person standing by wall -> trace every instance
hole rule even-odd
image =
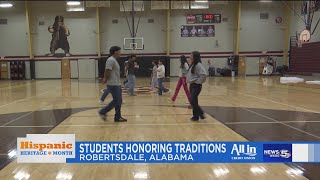
[[[127,120],[122,117],[121,114],[122,94],[121,89],[120,68],[120,67],[116,59],[120,57],[121,53],[121,48],[117,46],[112,46],[109,51],[111,56],[112,57],[109,57],[106,63],[106,67],[103,81],[106,82],[108,91],[112,94],[113,99],[108,105],[103,108],[98,112],[102,120],[106,121],[106,114],[114,108],[115,108],[115,112],[114,121],[117,122],[126,122]]]
[[[172,102],[174,102],[175,101],[178,94],[182,85],[183,85],[184,89],[185,92],[189,101],[190,102],[191,102],[190,98],[190,94],[186,80],[186,75],[188,71],[189,67],[186,57],[183,55],[181,56],[180,57],[180,68],[178,84],[177,83],[176,89],[174,94],[171,98],[167,98]]]
[[[164,91],[165,93],[169,91],[168,89],[164,88],[163,81],[164,83],[165,77],[165,67],[162,62],[162,60],[159,60],[159,64],[157,70],[157,74],[158,84],[159,90],[158,95],[161,96]]]
[[[194,51],[193,53],[192,51],[190,58],[191,64],[187,74],[187,81],[190,85],[191,100],[191,104],[193,111],[193,117],[190,119],[193,121],[198,121],[200,117],[202,119],[204,119],[205,118],[204,113],[201,107],[199,106],[198,101],[198,97],[202,89],[202,84],[205,82],[207,74],[201,62],[201,59],[200,54],[198,51]]]
[[[212,63],[211,60],[208,60],[208,65],[207,63],[208,68],[208,72],[209,76],[214,76],[215,74],[215,68],[214,68]]]

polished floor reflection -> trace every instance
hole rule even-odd
[[[127,123],[117,124],[111,121],[102,122],[97,115],[97,110],[101,106],[98,101],[103,85],[94,80],[63,80],[11,81],[0,81],[0,169],[0,179],[48,179],[70,180],[75,179],[85,180],[93,179],[226,179],[318,179],[320,175],[320,166],[316,164],[300,164],[296,165],[274,164],[16,164],[15,157],[16,138],[24,136],[28,133],[69,133],[76,134],[77,141],[249,141],[320,141],[320,109],[319,105],[320,89],[316,85],[309,86],[304,84],[284,85],[279,83],[279,77],[258,78],[260,77],[234,78],[213,77],[208,79],[200,96],[200,102],[207,114],[207,119],[200,122],[189,122],[192,112],[185,103],[187,99],[182,91],[179,95],[175,104],[168,101],[169,94],[160,97],[148,91],[149,79],[138,79],[137,86],[137,96],[131,97],[124,93],[123,116],[129,119]],[[170,82],[164,84],[174,90],[178,78],[171,78]],[[113,120],[111,112],[107,117]],[[110,100],[109,96],[106,101]]]

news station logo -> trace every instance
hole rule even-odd
[[[75,157],[75,134],[27,134],[26,138],[17,138],[17,162],[20,163],[66,163],[66,159]]]
[[[232,160],[254,160],[257,158],[255,157],[257,154],[257,147],[253,146],[251,146],[248,144],[233,144],[232,151],[231,149]]]
[[[264,162],[291,162],[292,160],[292,145],[290,144],[264,144],[263,147],[263,158]],[[302,151],[301,153],[303,153]]]

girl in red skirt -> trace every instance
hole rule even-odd
[[[186,80],[186,75],[188,71],[189,67],[186,57],[183,55],[181,56],[180,57],[180,70],[178,83],[176,87],[175,93],[174,94],[169,100],[173,102],[175,101],[178,94],[182,85],[183,85],[185,93],[186,93],[189,102],[190,104],[190,94]]]

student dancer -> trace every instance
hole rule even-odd
[[[127,67],[128,60],[124,62],[124,72],[125,80],[123,82],[124,87],[125,85],[128,81],[128,77],[126,76],[128,76],[128,72]],[[128,58],[129,60],[129,57]]]
[[[99,102],[101,104],[103,104],[106,98],[109,94],[110,93],[107,88],[107,85],[105,88],[101,90],[102,95],[101,96]],[[110,56],[110,55],[106,58],[108,59]]]
[[[183,55],[181,56],[180,57],[180,68],[179,77],[180,77],[178,81],[174,95],[170,98],[167,98],[172,102],[174,102],[175,101],[178,94],[182,85],[183,85],[184,89],[185,92],[189,101],[189,103],[191,102],[190,99],[190,94],[186,80],[186,75],[188,71],[189,68],[186,57]]]
[[[154,60],[152,63],[153,65],[151,79],[152,77],[151,82],[151,91],[154,92],[155,92],[155,88],[157,84],[157,75],[158,61]]]
[[[194,51],[193,53],[192,51],[190,58],[191,64],[187,74],[187,82],[190,83],[191,103],[191,104],[193,111],[193,117],[190,119],[193,121],[198,121],[200,116],[202,120],[203,119],[205,118],[203,110],[201,108],[198,103],[198,97],[200,93],[202,88],[202,84],[205,82],[207,74],[201,62],[201,59],[200,54],[198,51]]]
[[[159,64],[157,70],[157,74],[158,84],[159,90],[158,95],[161,96],[163,91],[165,93],[168,92],[170,91],[164,87],[163,82],[165,78],[165,66],[163,64],[161,60],[159,60]]]
[[[127,120],[122,117],[121,114],[122,94],[121,89],[120,68],[120,67],[116,59],[120,57],[121,53],[121,51],[120,53],[121,48],[117,46],[112,46],[109,51],[111,56],[112,57],[109,57],[106,63],[106,65],[104,77],[103,81],[106,82],[108,91],[112,94],[113,99],[108,105],[103,108],[98,112],[102,120],[106,121],[106,114],[114,108],[115,108],[115,112],[114,121],[117,122],[126,122]]]
[[[128,81],[125,85],[126,89],[128,86],[129,90],[128,91],[130,96],[136,96],[134,92],[135,80],[136,79],[135,76],[136,70],[134,69],[138,68],[140,68],[135,65],[136,56],[134,55],[133,55],[129,56],[128,64],[127,62],[126,68],[128,72]]]

